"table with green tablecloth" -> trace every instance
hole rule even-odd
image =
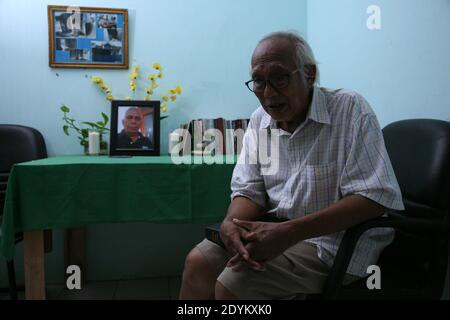
[[[18,232],[24,232],[25,278],[27,290],[27,298],[41,298],[45,295],[43,269],[42,229],[68,228],[98,223],[123,222],[182,223],[207,223],[221,221],[225,215],[230,199],[230,181],[235,162],[228,159],[220,163],[208,164],[215,160],[191,157],[183,159],[184,164],[174,164],[170,156],[146,157],[113,158],[106,156],[94,157],[84,156],[61,156],[14,165],[9,178],[4,210],[0,251],[5,258],[10,259],[14,256],[14,235]]]

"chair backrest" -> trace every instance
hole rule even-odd
[[[434,220],[450,220],[450,122],[428,119],[413,119],[395,122],[385,127],[383,131],[386,147],[402,192],[405,208],[404,215],[408,217],[416,217]],[[408,286],[421,288],[423,296],[429,298],[439,298],[443,290],[447,269],[447,264],[449,251],[448,236],[444,234],[429,234],[419,235],[397,231],[394,242],[383,251],[380,257],[379,264],[386,276],[392,280],[396,287]],[[397,283],[400,278],[410,279],[410,284]],[[405,277],[406,271],[411,276]]]
[[[35,129],[25,126],[0,124],[0,216],[2,213],[9,173],[13,165],[19,163],[39,159],[45,158],[48,156],[44,139],[41,133]]]
[[[14,164],[38,159],[47,158],[47,152],[44,138],[40,132],[33,128],[17,125],[8,125],[0,124],[0,173],[9,172]]]
[[[450,204],[450,122],[428,119],[413,119],[395,122],[385,127],[383,133],[387,150],[403,195],[407,215],[426,218],[449,218]]]

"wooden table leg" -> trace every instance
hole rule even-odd
[[[25,296],[27,300],[45,300],[45,280],[44,257],[44,241],[43,230],[36,231],[32,231],[24,232],[24,256],[25,278]]]

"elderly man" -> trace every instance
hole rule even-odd
[[[376,117],[366,100],[361,95],[349,90],[329,90],[315,85],[318,75],[317,65],[311,49],[304,39],[294,33],[278,32],[267,36],[258,43],[251,60],[251,80],[246,83],[262,104],[252,115],[249,127],[245,135],[241,158],[260,151],[250,131],[267,130],[279,135],[278,168],[276,174],[264,175],[261,164],[243,163],[236,165],[231,182],[232,200],[221,228],[221,237],[227,249],[206,240],[197,245],[186,257],[180,299],[289,299],[299,295],[321,292],[345,229],[369,219],[383,215],[388,210],[403,210],[401,194],[384,143],[380,127]],[[392,241],[393,234],[391,229],[374,229],[364,234],[358,245],[347,272],[346,282],[350,282],[366,275],[367,267],[376,263],[381,250]],[[280,223],[257,222],[268,213],[288,220]]]
[[[122,121],[124,128],[118,135],[117,140],[117,148],[122,149],[153,149],[152,144],[149,138],[145,137],[140,131],[141,127],[143,123],[143,116],[138,108],[129,108],[126,112],[123,120]]]

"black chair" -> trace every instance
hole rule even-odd
[[[3,212],[6,191],[9,174],[13,165],[22,162],[45,158],[47,157],[47,152],[45,142],[40,132],[35,129],[28,127],[16,125],[6,125],[0,124],[0,223]],[[7,265],[9,284],[9,291],[12,300],[17,300],[17,290],[14,266],[14,260],[7,261]],[[51,250],[49,243],[51,243],[51,233],[46,232],[46,251]],[[23,234],[19,233],[15,238],[16,243],[23,241]],[[0,238],[1,236],[1,228],[0,230]]]
[[[440,299],[444,289],[449,253],[450,219],[450,122],[424,119],[397,121],[384,128],[383,133],[387,150],[389,155],[401,189],[406,210],[400,213],[392,213],[388,216],[369,220],[347,230],[340,245],[322,294],[318,295],[309,295],[306,299]],[[369,290],[366,285],[367,277],[346,286],[342,285],[348,266],[359,238],[368,229],[392,226],[396,231],[394,240],[381,254],[378,262],[381,272],[381,289]],[[221,244],[218,234],[221,225],[208,226],[205,231],[207,238]]]
[[[401,214],[394,213],[389,216],[370,220],[347,230],[344,235],[321,298],[334,299],[440,299],[444,290],[449,254],[450,214],[450,122],[424,119],[397,121],[384,128],[383,133],[387,150],[402,192],[405,208]],[[392,226],[396,232],[394,241],[382,253],[377,264],[381,271],[381,290],[368,290],[366,283],[367,277],[345,287],[341,284],[359,237],[368,229]]]

